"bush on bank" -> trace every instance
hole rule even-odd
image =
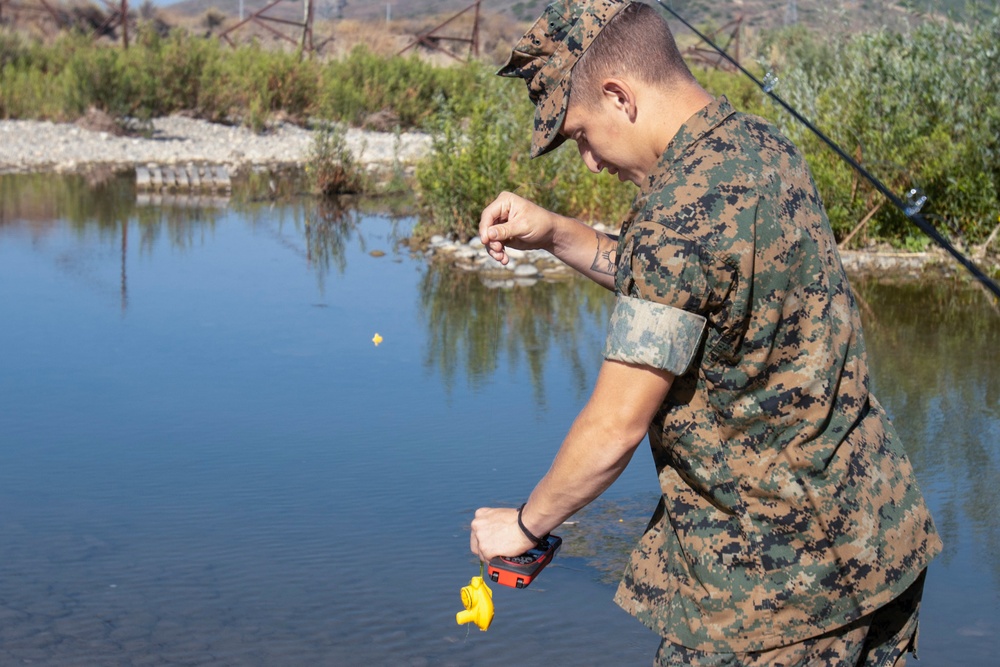
[[[65,33],[49,44],[0,30],[0,118],[24,118],[66,121],[78,118],[91,106],[118,118],[147,119],[182,111],[213,121],[238,122],[260,131],[276,114],[302,123],[314,117],[360,125],[372,113],[390,109],[401,128],[421,127],[444,106],[466,114],[475,95],[476,66],[438,67],[414,57],[383,57],[359,47],[342,59],[327,61],[299,57],[299,53],[265,48],[256,42],[232,48],[212,38],[198,37],[177,29],[165,37],[144,25],[130,49],[97,45],[86,35]]]
[[[775,91],[900,196],[916,187],[928,197],[922,213],[943,232],[975,244],[983,242],[997,224],[1000,207],[1000,67],[1000,14],[994,9],[992,17],[966,25],[948,22],[927,22],[904,34],[879,30],[827,42],[793,33],[776,34],[773,47],[787,56]],[[782,111],[773,114],[785,133],[805,151],[837,234],[843,236],[884,198],[803,126]],[[869,224],[869,234],[913,247],[926,243],[926,237],[894,207],[885,204]]]
[[[552,210],[584,218],[618,223],[623,220],[634,194],[634,187],[606,174],[595,176],[588,171],[571,142],[555,151],[535,160],[530,159],[530,139],[534,108],[528,99],[522,81],[501,79],[485,71],[480,95],[467,118],[453,113],[444,113],[435,127],[432,155],[417,169],[417,182],[424,214],[417,232],[441,233],[467,239],[475,235],[482,209],[502,191],[511,191]]]

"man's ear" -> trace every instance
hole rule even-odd
[[[602,94],[607,102],[611,103],[615,109],[620,110],[627,114],[630,122],[635,122],[637,112],[635,91],[629,82],[618,78],[607,78],[602,83]]]

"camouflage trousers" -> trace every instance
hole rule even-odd
[[[742,653],[713,653],[694,650],[663,641],[656,656],[655,667],[677,666],[704,667],[904,667],[907,653],[912,652],[916,658],[919,610],[926,570],[908,589],[893,601],[852,623],[827,633],[801,642],[763,651]]]

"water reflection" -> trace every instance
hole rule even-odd
[[[1000,588],[1000,524],[996,510],[1000,505],[1000,318],[990,297],[979,289],[945,280],[923,284],[890,284],[859,280],[854,288],[862,304],[868,344],[874,361],[874,381],[877,394],[890,411],[912,458],[920,479],[932,489],[938,504],[934,515],[945,542],[944,559],[953,559],[962,542],[962,529],[973,531],[978,559],[987,564],[996,587]]]
[[[44,234],[47,228],[66,223],[81,232],[95,231],[103,238],[117,238],[123,233],[121,229],[134,219],[140,224],[140,247],[149,250],[162,236],[174,248],[190,247],[200,233],[209,228],[223,215],[224,209],[212,205],[210,200],[190,200],[195,204],[201,201],[208,205],[168,206],[139,206],[132,180],[108,172],[96,171],[86,175],[55,176],[44,174],[6,175],[0,178],[0,228],[16,224],[29,226],[33,234]]]
[[[396,221],[412,214],[412,202],[404,198],[360,199],[352,196],[329,200],[302,195],[301,175],[281,173],[274,190],[268,184],[276,177],[266,172],[249,174],[229,197],[192,195],[151,196],[137,192],[130,176],[99,170],[81,175],[16,174],[0,176],[0,230],[27,229],[34,238],[44,237],[48,230],[67,223],[81,234],[96,233],[102,241],[120,248],[120,291],[123,312],[128,305],[128,246],[137,243],[142,253],[152,253],[156,245],[164,243],[173,250],[186,250],[201,244],[223,218],[234,215],[246,221],[255,231],[269,235],[312,267],[321,292],[331,271],[341,274],[347,269],[347,245],[356,242],[367,253],[365,236],[357,233],[360,220],[373,212]],[[386,240],[395,247],[405,239],[404,227],[395,227]]]
[[[0,233],[11,228],[27,229],[34,239],[42,238],[57,225],[67,224],[81,236],[94,233],[102,240],[119,248],[119,295],[122,312],[128,309],[128,250],[130,243],[137,243],[142,252],[149,254],[163,236],[171,248],[188,248],[224,214],[219,206],[191,204],[184,206],[139,206],[131,180],[106,171],[98,170],[87,174],[56,177],[44,174],[10,175],[0,178]],[[128,238],[131,220],[137,220],[138,238]]]
[[[459,377],[479,387],[497,372],[498,359],[504,358],[514,366],[524,363],[529,369],[534,400],[539,407],[546,406],[545,367],[556,351],[568,365],[579,397],[588,387],[587,379],[600,363],[603,341],[590,335],[594,328],[603,328],[608,319],[613,302],[609,292],[588,281],[576,280],[538,283],[532,286],[490,287],[476,274],[455,270],[444,264],[434,264],[427,269],[419,285],[422,318],[427,330],[428,341],[425,363],[440,373],[449,392]]]

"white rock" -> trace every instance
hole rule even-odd
[[[540,271],[537,267],[531,264],[524,263],[517,266],[514,271],[514,275],[519,278],[533,277],[539,275]]]

